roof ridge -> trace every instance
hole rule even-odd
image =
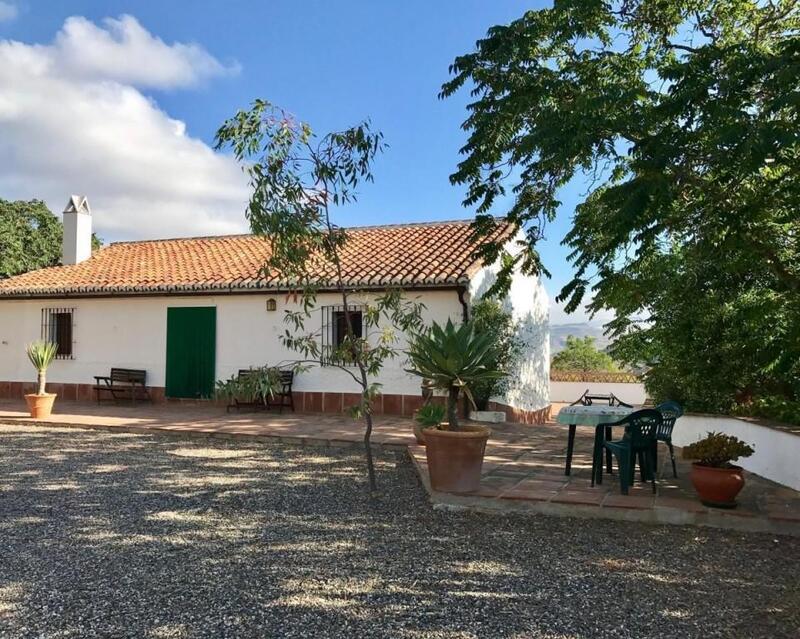
[[[176,241],[219,240],[239,238],[250,238],[259,236],[252,233],[236,233],[234,234],[226,234],[195,236],[160,238],[133,240],[122,240],[109,243],[107,246]],[[427,227],[441,225],[446,225],[467,224],[472,223],[475,219],[454,219],[450,220],[427,221],[417,222],[407,222],[343,227],[349,230],[359,231],[363,230],[384,229],[418,227]],[[503,223],[507,221],[504,217],[495,217],[494,221],[498,223]]]

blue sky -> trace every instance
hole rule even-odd
[[[341,211],[337,221],[349,225],[469,218],[473,212],[460,206],[464,190],[450,185],[448,179],[458,160],[458,149],[466,137],[459,127],[465,116],[466,92],[442,102],[436,97],[454,56],[470,51],[490,26],[511,21],[539,3],[513,1],[457,0],[386,2],[367,1],[171,2],[48,2],[4,0],[16,7],[16,17],[0,22],[0,40],[55,46],[67,19],[74,15],[102,28],[104,19],[130,15],[153,37],[167,44],[194,44],[219,66],[198,74],[190,83],[149,80],[141,77],[154,62],[148,57],[125,77],[93,78],[84,90],[88,92],[100,82],[120,83],[151,100],[155,109],[185,124],[185,135],[209,144],[219,123],[258,96],[289,109],[319,132],[346,127],[367,116],[383,132],[390,147],[375,165],[375,184],[363,187],[358,203]],[[581,186],[563,193],[563,212],[540,249],[554,277],[545,283],[552,297],[568,278],[567,250],[561,246]],[[101,232],[105,240],[127,239],[132,235],[159,237],[157,218],[142,228],[103,212]],[[42,197],[49,203],[55,197],[26,191],[21,182],[0,177],[0,197]],[[167,234],[203,234],[205,227],[198,221],[199,232],[193,233],[191,217],[184,217]],[[74,37],[60,49],[54,48],[54,58],[91,40]],[[118,174],[130,163],[131,180],[136,179],[134,162],[109,162]],[[583,321],[582,313],[566,318],[556,310],[553,322]],[[87,81],[86,70],[74,73],[76,85]],[[137,125],[131,124],[130,135],[136,136]],[[89,197],[92,202],[92,185],[86,185]],[[113,210],[127,211],[120,203]],[[143,200],[158,202],[148,195]]]

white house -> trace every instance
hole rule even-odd
[[[107,375],[112,366],[147,370],[147,384],[157,402],[165,398],[208,396],[215,382],[251,366],[283,363],[299,357],[285,348],[278,337],[286,330],[283,311],[299,306],[279,276],[265,277],[261,272],[270,248],[265,239],[247,235],[121,242],[91,252],[91,213],[86,198],[73,196],[64,212],[63,264],[0,280],[0,397],[20,398],[36,377],[25,355],[24,345],[39,338],[57,342],[60,354],[48,372],[48,389],[64,399],[91,400],[95,375]],[[425,321],[463,321],[471,306],[493,280],[493,270],[474,260],[468,221],[458,221],[352,228],[342,262],[348,285],[357,292],[353,304],[396,286],[423,303]],[[540,422],[549,410],[549,348],[548,297],[538,278],[516,275],[505,303],[517,321],[525,349],[505,397],[496,398],[514,421]],[[297,376],[294,386],[298,410],[342,412],[358,389],[347,373],[322,363]],[[405,373],[403,357],[388,362],[379,378],[384,392],[376,410],[386,413],[409,414],[420,405],[420,380]],[[341,297],[323,289],[308,325],[322,328],[322,342],[335,343]],[[496,236],[512,240],[512,227],[498,220]]]

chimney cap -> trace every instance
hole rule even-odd
[[[79,195],[71,195],[70,199],[65,208],[63,213],[83,213],[91,215],[91,211],[87,197]]]

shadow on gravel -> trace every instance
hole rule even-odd
[[[0,425],[0,635],[55,637],[331,637],[713,637],[718,636],[795,637],[800,626],[800,589],[796,573],[800,540],[711,530],[539,517],[528,518],[439,513],[431,510],[404,455],[386,454],[377,463],[382,496],[377,502],[367,497],[361,456],[353,452],[33,427]]]

